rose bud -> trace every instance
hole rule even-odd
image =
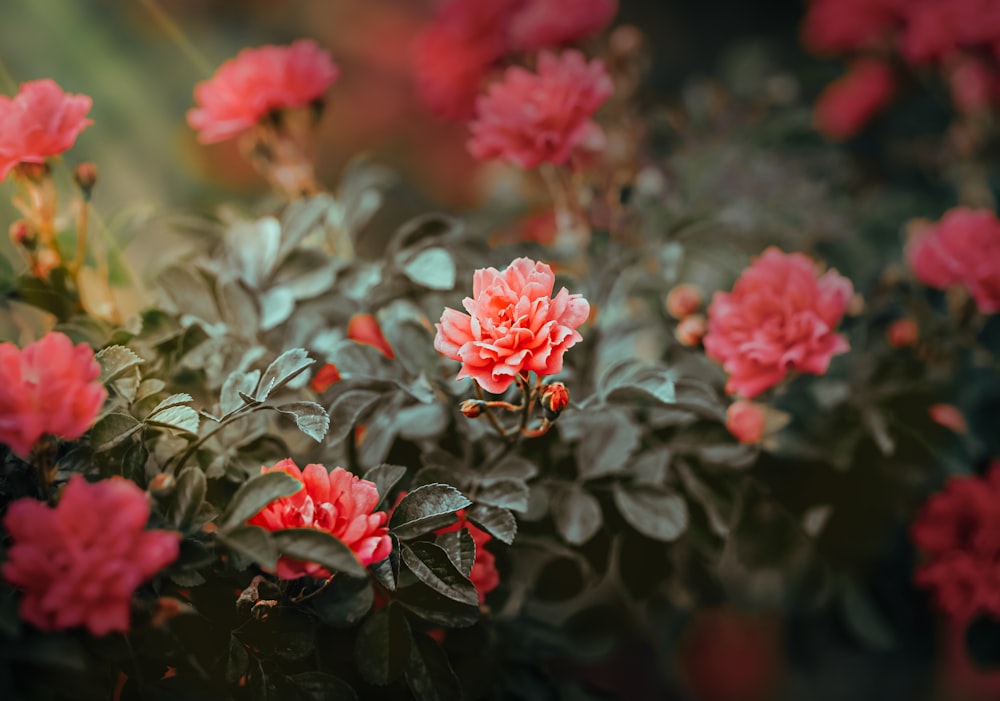
[[[675,330],[675,337],[682,345],[689,346],[694,346],[700,343],[707,331],[707,323],[705,317],[700,314],[693,314],[685,318],[679,322]]]
[[[544,387],[541,398],[541,404],[543,408],[545,418],[550,421],[554,421],[569,403],[569,392],[565,385],[561,382],[553,382]]]
[[[174,488],[176,480],[172,474],[166,473],[160,473],[153,477],[149,484],[148,491],[157,496],[162,496],[167,494]]]
[[[467,418],[472,419],[478,418],[483,413],[483,402],[480,400],[469,399],[462,402],[460,409],[461,413]]]
[[[931,419],[938,424],[955,432],[960,434],[964,434],[968,432],[968,425],[965,418],[959,409],[953,405],[944,403],[931,405],[928,410]]]
[[[887,338],[890,345],[896,348],[900,348],[914,345],[918,339],[919,335],[919,328],[915,320],[909,318],[905,318],[894,321],[889,327],[887,333]]]
[[[702,305],[703,301],[702,295],[700,291],[696,286],[689,284],[680,284],[671,289],[666,298],[666,309],[671,316],[677,319],[682,319],[698,312]]]
[[[96,165],[91,162],[82,162],[74,170],[73,176],[74,180],[81,191],[85,200],[89,200],[91,195],[92,190],[96,183],[98,178],[98,171]]]
[[[728,407],[726,415],[726,428],[739,442],[747,444],[759,443],[764,434],[766,426],[766,415],[763,408],[758,404],[744,400],[738,400]]]

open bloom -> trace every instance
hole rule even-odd
[[[125,632],[129,629],[131,599],[136,588],[178,558],[180,534],[170,531],[144,529],[151,512],[146,494],[133,482],[117,477],[91,484],[79,475],[73,475],[55,509],[33,499],[19,499],[9,506],[2,523],[13,541],[0,571],[6,581],[24,591],[19,612],[26,621],[44,630],[57,630],[83,626],[97,637],[113,631]]]
[[[831,83],[824,89],[815,106],[814,119],[817,128],[832,139],[848,139],[856,134],[894,98],[895,80],[892,69],[885,63],[875,60],[861,60],[852,65],[848,73]]]
[[[528,51],[558,46],[596,34],[610,23],[617,10],[617,0],[530,0],[512,17],[510,29],[510,42],[513,50]]]
[[[545,376],[561,372],[564,351],[582,339],[576,329],[589,315],[589,303],[578,294],[570,294],[564,287],[552,298],[555,276],[548,264],[518,257],[503,272],[490,267],[475,271],[472,297],[462,301],[467,314],[448,308],[436,326],[435,349],[447,357],[463,363],[458,378],[473,377],[485,391],[499,393],[505,392],[518,374],[532,372]]]
[[[302,39],[287,46],[270,45],[243,50],[234,58],[223,63],[212,78],[197,85],[194,94],[198,107],[188,111],[188,124],[199,132],[198,139],[201,143],[214,143],[234,137],[254,125],[272,111],[303,106],[321,98],[329,87],[339,77],[339,70],[327,51],[322,50],[314,41]]]
[[[19,163],[44,163],[47,157],[61,154],[73,146],[78,135],[94,122],[85,116],[92,106],[92,100],[89,96],[64,93],[51,78],[22,83],[15,98],[0,95],[0,180],[5,179],[10,170]]]
[[[284,459],[270,468],[262,467],[260,472],[283,471],[301,483],[304,487],[293,495],[276,499],[247,522],[271,531],[289,528],[314,528],[330,534],[344,542],[365,566],[388,557],[392,547],[386,524],[387,516],[385,512],[372,512],[379,501],[376,485],[338,467],[329,472],[322,465],[310,464],[301,470],[291,459]],[[327,578],[332,574],[321,565],[283,557],[278,560],[277,575],[284,579],[295,579],[307,575],[316,578]]]
[[[944,289],[954,286],[965,287],[972,295],[980,311],[989,315],[1000,311],[1000,221],[992,211],[959,207],[949,210],[937,223],[918,232],[908,247],[907,256],[911,267],[919,280],[930,287]]]
[[[709,330],[703,341],[707,354],[721,363],[728,374],[727,392],[751,398],[782,381],[789,372],[825,373],[833,356],[847,351],[849,346],[845,338],[834,331],[845,312],[853,293],[852,283],[833,270],[819,276],[812,260],[802,254],[786,254],[774,247],[768,249],[743,272],[730,293],[717,292],[709,309]]]
[[[591,117],[613,92],[613,84],[601,61],[595,60],[588,63],[581,52],[570,50],[558,55],[545,51],[539,56],[537,74],[520,67],[508,68],[501,82],[492,85],[488,93],[480,97],[476,106],[477,117],[470,125],[472,136],[468,144],[469,153],[481,160],[499,159],[524,168],[532,168],[544,163],[565,163],[576,148],[586,143],[600,141],[603,134]]]
[[[100,369],[91,348],[84,344],[75,345],[63,333],[51,332],[44,337],[20,350],[10,342],[0,344],[0,430],[0,441],[22,456],[27,456],[38,439],[45,433],[72,440],[78,438],[91,426],[107,396],[107,391],[98,380]]]

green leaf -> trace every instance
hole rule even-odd
[[[146,423],[153,425],[165,427],[192,434],[197,434],[200,418],[198,414],[193,408],[183,405],[174,405],[163,410],[157,411],[146,418]]]
[[[528,487],[523,481],[513,480],[501,480],[493,483],[481,489],[477,494],[477,502],[493,506],[510,509],[516,511],[523,512],[527,510],[529,493]]]
[[[582,545],[592,538],[600,528],[603,522],[603,514],[598,500],[577,484],[569,484],[559,488],[552,497],[551,506],[551,513],[557,529],[562,537],[571,545]]]
[[[175,488],[172,495],[167,516],[176,529],[183,533],[190,529],[195,522],[195,518],[204,500],[207,490],[207,485],[205,476],[201,469],[196,467],[188,467],[178,475]]]
[[[402,610],[391,602],[387,607],[374,612],[361,626],[356,640],[355,657],[358,668],[365,680],[372,684],[382,686],[389,684],[402,676],[408,667],[412,640],[410,629]]]
[[[471,501],[453,486],[442,484],[429,484],[411,491],[397,506],[390,521],[390,528],[397,537],[404,539],[416,537],[454,521],[450,516],[456,511],[470,505]]]
[[[349,436],[366,411],[372,407],[382,397],[381,393],[367,390],[351,390],[341,395],[335,400],[330,409],[332,428],[328,438],[329,443],[337,443]]]
[[[310,605],[323,624],[338,628],[346,628],[356,625],[371,609],[374,602],[374,591],[370,580],[345,577],[335,577],[320,593],[310,598]]]
[[[131,368],[136,367],[145,361],[128,348],[116,344],[103,349],[94,356],[101,366],[100,383],[105,384],[122,375]]]
[[[276,567],[278,556],[277,546],[273,541],[268,531],[258,526],[248,525],[242,525],[224,532],[216,532],[216,538],[229,549],[256,563],[268,571],[274,571]]]
[[[575,452],[578,472],[582,479],[594,479],[621,472],[625,470],[633,453],[639,446],[642,435],[642,431],[631,418],[622,409],[589,414],[581,414],[573,423],[573,431],[584,430]]]
[[[325,532],[310,528],[292,528],[273,532],[272,537],[276,544],[280,553],[294,559],[319,564],[333,572],[341,572],[349,576],[364,578],[368,576],[366,569],[351,549],[339,539]]]
[[[450,664],[444,651],[437,643],[427,636],[419,636],[414,639],[411,649],[410,660],[405,679],[416,701],[461,701],[463,697],[462,687]]]
[[[394,600],[424,620],[433,624],[455,628],[474,626],[481,618],[481,613],[478,604],[472,605],[456,601],[442,595],[421,582],[397,590],[394,596]]]
[[[410,544],[402,544],[401,556],[404,563],[418,579],[437,592],[451,599],[470,605],[478,604],[478,596],[475,586],[455,565],[444,550],[438,546],[424,541],[417,541]]]
[[[388,495],[392,489],[407,472],[407,468],[399,465],[383,464],[373,467],[364,473],[363,479],[373,482],[376,485],[380,500],[384,500]]]
[[[209,324],[216,324],[220,321],[212,288],[202,272],[188,265],[174,265],[163,272],[158,279],[159,285],[170,298],[180,315],[189,315]]]
[[[137,389],[134,401],[140,401],[163,391],[167,384],[162,380],[155,378],[149,378],[142,381]]]
[[[508,545],[513,544],[517,531],[517,522],[513,514],[507,509],[480,504],[476,504],[466,511],[466,517],[482,529],[489,533],[502,542]]]
[[[249,656],[245,645],[234,636],[230,636],[229,648],[225,670],[225,678],[228,683],[236,683],[246,674],[249,663]]]
[[[330,425],[330,417],[325,408],[315,402],[302,401],[283,404],[275,407],[277,411],[294,416],[298,429],[317,442],[322,442]]]
[[[847,583],[842,590],[840,599],[841,609],[847,626],[857,638],[869,648],[884,651],[893,649],[897,643],[896,636],[886,616],[866,593],[853,583]]]
[[[670,404],[676,401],[675,383],[672,374],[664,368],[654,366],[632,359],[628,359],[610,368],[601,379],[600,385],[606,402],[630,405],[635,404]]]
[[[392,542],[392,548],[389,556],[380,562],[374,563],[370,566],[370,570],[374,578],[383,586],[390,591],[396,591],[399,572],[399,558],[400,544],[398,538],[390,532],[390,538]]]
[[[234,372],[227,377],[221,389],[219,410],[222,414],[222,418],[229,416],[246,405],[243,396],[251,396],[259,381],[261,373],[258,369],[250,372]]]
[[[120,444],[142,428],[143,424],[129,414],[115,412],[106,415],[97,422],[91,431],[90,435],[91,445],[95,452],[101,452],[109,450]]]
[[[258,475],[245,482],[235,493],[218,521],[220,529],[225,531],[244,524],[274,500],[294,494],[303,488],[302,483],[284,472],[276,471]]]
[[[654,539],[669,542],[674,541],[684,533],[687,528],[689,519],[686,501],[680,496],[671,492],[657,492],[647,485],[632,490],[617,482],[613,487],[613,495],[616,506],[624,519],[640,533]]]
[[[295,348],[284,352],[267,367],[256,390],[255,397],[256,401],[264,401],[276,390],[283,386],[314,364],[315,360],[309,358],[305,349]]]
[[[437,536],[435,543],[446,552],[450,560],[465,577],[469,577],[476,558],[476,547],[475,542],[467,528],[462,528],[456,531],[447,532]]]
[[[260,322],[260,312],[257,301],[244,284],[238,279],[218,283],[218,299],[220,311],[223,319],[231,331],[244,338],[251,339],[255,338]]]
[[[294,685],[299,693],[299,701],[357,701],[358,697],[352,687],[342,680],[328,673],[317,671],[310,671],[289,676],[288,680]]]
[[[163,400],[150,412],[149,417],[150,418],[154,417],[157,413],[164,411],[172,407],[183,405],[193,401],[192,395],[185,393],[177,393],[169,396]]]
[[[456,265],[451,255],[444,248],[434,247],[419,252],[402,265],[402,271],[411,281],[426,288],[438,290],[450,290],[454,288],[456,279]]]

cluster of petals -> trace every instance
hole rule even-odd
[[[558,54],[544,52],[539,55],[536,73],[517,66],[507,69],[502,80],[492,85],[487,93],[477,99],[475,119],[470,125],[472,135],[468,144],[469,152],[479,160],[497,159],[524,168],[532,168],[544,163],[566,163],[576,148],[586,144],[603,142],[603,134],[592,117],[613,91],[613,84],[600,60],[587,61],[583,54],[573,49]]]
[[[23,619],[42,630],[59,630],[83,626],[96,636],[127,631],[130,623],[131,600],[136,588],[178,558],[180,534],[172,531],[146,530],[150,509],[147,495],[134,483],[118,477],[90,484],[81,475],[73,475],[54,508],[31,498],[20,499],[10,504],[2,523],[12,542],[0,571],[7,582],[21,590],[20,612]]]
[[[473,116],[476,97],[488,71],[509,53],[558,47],[596,34],[609,24],[617,11],[617,0],[449,0],[440,6],[433,20],[417,39],[415,57],[417,87],[426,106],[437,115],[447,119],[464,120]]]
[[[463,364],[457,379],[472,377],[486,392],[504,393],[519,374],[533,372],[543,377],[561,372],[564,352],[582,338],[577,329],[589,316],[590,304],[578,294],[570,294],[564,287],[552,298],[555,276],[549,265],[526,258],[517,258],[503,272],[493,268],[479,269],[474,273],[473,296],[465,298],[463,305],[468,314],[448,308],[443,313],[434,342],[435,349],[447,357]]]
[[[907,249],[907,258],[914,273],[921,282],[936,289],[945,289],[955,286],[963,287],[971,294],[981,312],[991,314],[1000,311],[1000,221],[992,211],[959,207],[951,209],[937,222],[923,228],[915,234]]]
[[[277,471],[284,472],[302,484],[302,489],[291,495],[274,500],[247,522],[273,532],[289,528],[313,528],[327,533],[339,539],[352,550],[362,564],[367,566],[388,556],[392,547],[386,524],[387,513],[374,510],[380,500],[376,485],[338,467],[328,472],[324,465],[310,464],[301,470],[291,459],[283,459],[270,468],[262,466],[261,473]],[[330,571],[318,564],[283,557],[278,560],[276,572],[281,579],[294,579],[305,576],[321,579],[331,576]]]
[[[213,143],[229,139],[252,127],[269,113],[287,108],[302,107],[320,99],[339,75],[339,70],[328,52],[320,48],[314,41],[301,39],[288,46],[266,45],[258,48],[244,49],[235,57],[223,63],[211,78],[198,84],[193,92],[197,106],[189,111],[187,117],[189,125],[198,132],[198,140],[202,143]]]
[[[467,520],[464,509],[455,513],[458,518],[454,524],[442,528],[435,531],[435,535],[467,529],[474,542],[476,550],[475,559],[469,575],[470,580],[476,588],[480,604],[484,603],[486,595],[499,585],[500,577],[496,565],[496,556],[484,547],[493,539],[490,534],[478,528]]]
[[[721,363],[728,375],[726,392],[751,398],[778,384],[791,372],[825,374],[833,356],[849,351],[848,341],[835,331],[847,308],[853,294],[852,282],[832,270],[819,275],[814,261],[800,253],[787,254],[773,247],[756,258],[737,280],[731,292],[716,292],[708,311],[709,327],[703,343],[708,355]]]
[[[986,477],[971,476],[951,477],[942,490],[929,498],[911,528],[911,536],[915,546],[925,554],[926,560],[916,573],[917,585],[932,590],[939,608],[954,619],[965,622],[981,612],[1000,617],[1000,511],[995,507],[1000,500],[1000,468],[994,466]]]
[[[44,163],[46,158],[61,154],[72,147],[80,133],[94,122],[86,117],[92,105],[92,99],[85,95],[66,94],[51,78],[22,83],[16,96],[12,98],[0,95],[0,180],[5,179],[10,170],[19,163]]]
[[[91,348],[85,344],[74,345],[63,333],[51,332],[40,340],[20,349],[12,343],[0,343],[0,429],[0,441],[22,456],[27,456],[40,437],[45,434],[72,440],[81,437],[93,423],[107,396],[107,391],[99,381],[100,367]]]

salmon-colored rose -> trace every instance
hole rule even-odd
[[[703,302],[702,293],[697,286],[690,284],[681,284],[672,288],[666,297],[665,304],[668,314],[677,319],[682,319],[699,311]]]
[[[45,630],[58,630],[82,626],[98,637],[113,631],[125,632],[129,628],[131,599],[136,588],[178,558],[180,534],[170,531],[145,529],[150,509],[147,495],[134,483],[118,477],[91,484],[79,475],[73,475],[54,509],[34,499],[19,499],[9,506],[2,523],[14,541],[0,570],[6,581],[24,591],[20,606],[21,616],[32,625]]]
[[[282,471],[302,483],[304,488],[292,495],[275,500],[248,521],[249,525],[256,525],[272,532],[287,528],[314,528],[330,534],[344,542],[365,566],[388,557],[392,547],[386,524],[387,513],[373,511],[379,500],[376,485],[338,467],[329,472],[322,465],[310,464],[301,470],[291,459],[284,459],[270,468],[262,467],[261,472]],[[284,579],[294,579],[305,576],[327,578],[332,574],[321,565],[280,557],[277,567],[277,575]]]
[[[786,254],[774,247],[768,249],[743,272],[730,293],[717,292],[709,309],[709,330],[704,339],[705,353],[722,364],[729,376],[725,391],[751,398],[782,381],[791,372],[803,372],[821,375],[825,373],[833,356],[847,351],[849,346],[845,338],[834,331],[845,312],[853,294],[853,284],[833,270],[819,276],[812,260],[802,254]]]
[[[541,377],[561,372],[564,352],[582,338],[576,329],[589,317],[590,305],[578,294],[571,294],[563,287],[553,299],[555,276],[549,265],[518,257],[503,272],[490,267],[474,272],[473,297],[464,299],[463,305],[469,314],[446,308],[438,325],[434,347],[446,357],[463,363],[458,378],[472,377],[488,392],[503,393],[520,373],[536,372]]]
[[[107,391],[99,381],[100,367],[91,348],[84,344],[75,345],[63,333],[51,332],[44,337],[20,350],[11,343],[0,343],[0,427],[0,441],[22,456],[27,456],[34,445],[44,433],[72,440],[81,437],[93,423],[107,396]]]

